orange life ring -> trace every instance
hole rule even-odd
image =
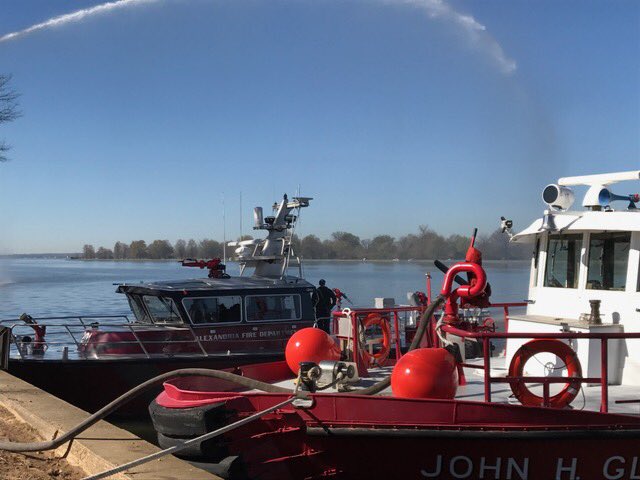
[[[369,365],[373,365],[384,366],[388,358],[391,348],[391,332],[389,322],[379,314],[375,313],[371,313],[362,321],[362,335],[364,338],[364,333],[368,327],[379,326],[382,332],[382,341],[377,343],[381,343],[382,346],[378,352],[369,352],[367,348],[363,345],[361,349],[362,355],[369,363]]]
[[[569,380],[560,392],[548,398],[549,406],[553,408],[564,408],[574,400],[580,391],[581,380],[573,380],[569,378],[582,378],[581,366],[576,353],[569,345],[558,340],[550,339],[534,339],[521,346],[516,352],[511,361],[509,368],[509,377],[522,377],[525,364],[530,358],[539,353],[552,353],[559,357],[564,363],[567,369]],[[516,398],[525,406],[544,406],[544,401],[543,397],[536,395],[528,389],[524,380],[510,383],[511,389]]]

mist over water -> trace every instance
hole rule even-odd
[[[110,315],[129,314],[130,310],[124,295],[115,293],[115,283],[131,283],[205,277],[204,270],[181,267],[177,261],[152,262],[83,261],[56,259],[0,259],[0,319],[14,318],[25,312],[35,317],[73,315]],[[374,297],[394,297],[397,303],[406,303],[406,292],[426,291],[426,272],[432,273],[432,291],[437,295],[444,276],[429,262],[343,262],[320,261],[304,263],[304,278],[317,285],[318,279],[325,278],[329,287],[342,289],[358,306],[372,306]],[[490,262],[485,266],[493,291],[493,301],[522,301],[527,296],[528,272],[528,262]],[[227,269],[229,274],[236,276],[239,272],[238,264],[230,262]]]

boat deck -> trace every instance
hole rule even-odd
[[[609,385],[609,413],[640,416],[640,386],[628,385]],[[483,359],[476,359],[468,362],[470,364],[477,364],[480,368],[464,368],[466,384],[458,387],[455,399],[460,400],[484,402],[484,372],[481,367]],[[601,403],[601,385],[585,385],[571,405],[572,408],[579,410],[599,411]],[[387,366],[369,369],[369,377],[361,378],[355,386],[357,388],[366,388],[378,382],[391,375],[393,366]],[[493,403],[498,403],[519,405],[520,403],[514,396],[507,383],[494,385],[491,392]],[[491,361],[492,365],[491,377],[504,377],[508,374],[505,364],[505,357],[500,357],[492,357]],[[296,381],[289,379],[275,384],[282,387],[293,389]],[[532,384],[528,387],[535,393],[542,396],[542,386],[538,384]],[[391,387],[382,391],[380,395],[392,395]],[[323,393],[338,393],[334,387],[323,391]],[[553,388],[560,389],[563,384],[551,388],[551,395],[555,394]]]

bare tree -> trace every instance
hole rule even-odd
[[[96,257],[96,253],[94,248],[93,245],[87,244],[86,243],[83,247],[83,258],[86,259],[95,259]]]
[[[6,75],[0,74],[0,124],[13,121],[21,115],[18,109],[18,102],[19,94],[11,88],[10,89],[9,83],[11,79],[11,75]],[[2,140],[0,140],[0,162],[7,161],[6,153],[11,147]]]

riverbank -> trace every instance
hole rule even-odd
[[[6,479],[25,480],[75,480],[83,478],[86,474],[82,469],[70,465],[65,458],[55,456],[50,453],[37,452],[25,454],[0,451],[0,478]],[[1,441],[22,442],[31,442],[40,440],[36,430],[18,419],[4,407],[0,406],[0,437]]]
[[[15,457],[3,457],[7,453],[0,453],[0,478],[27,480],[62,479],[73,480],[104,471],[159,451],[156,447],[134,435],[105,421],[99,421],[80,435],[70,444],[65,444],[45,455],[19,454]],[[89,414],[15,377],[4,371],[0,371],[0,430],[2,425],[3,411],[9,415],[7,422],[12,428],[7,430],[6,439],[14,441],[28,441],[54,438],[78,425],[87,418]],[[172,456],[166,456],[111,477],[115,480],[173,480],[177,479],[204,480],[220,480],[217,476],[208,473]],[[59,458],[64,457],[69,468],[53,459],[54,455]],[[7,458],[8,475],[3,472],[2,458]],[[33,436],[23,438],[9,436],[29,432]],[[47,476],[36,476],[37,471],[44,472]]]

